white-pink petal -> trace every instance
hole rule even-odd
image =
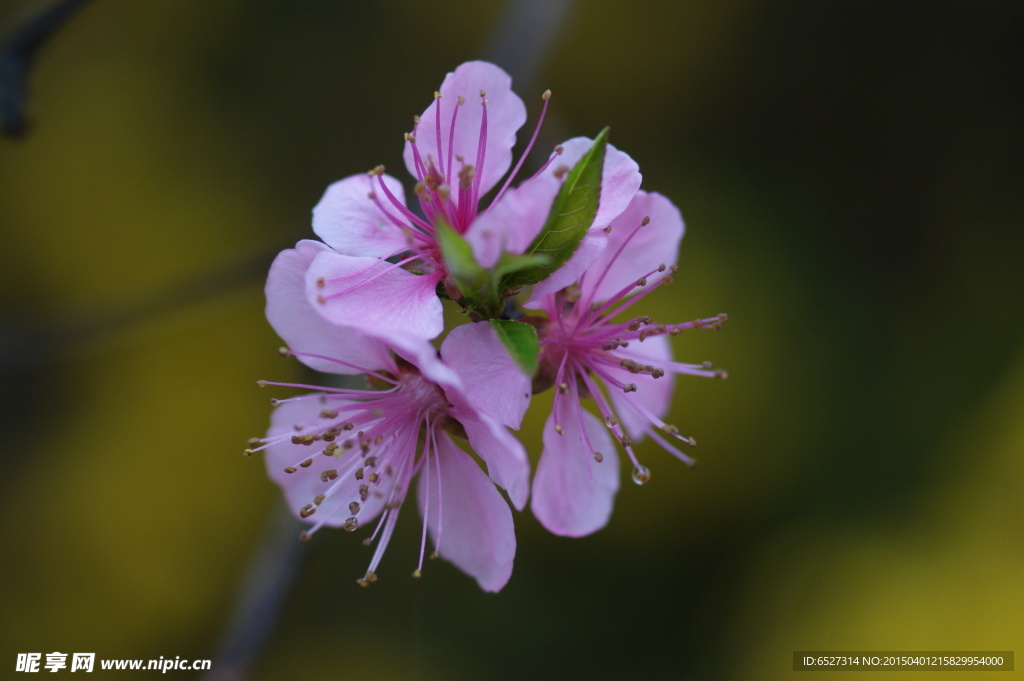
[[[607,247],[608,239],[604,230],[589,230],[572,256],[559,268],[548,277],[535,285],[531,291],[529,299],[523,304],[528,308],[540,307],[542,298],[576,282],[589,270],[593,270],[592,263]]]
[[[359,456],[357,448],[349,450],[339,456],[323,456],[323,442],[315,446],[295,445],[287,438],[280,442],[269,446],[264,457],[269,477],[281,487],[290,510],[299,518],[301,508],[313,503],[315,497],[320,494],[327,495],[314,514],[303,520],[310,523],[320,523],[334,527],[341,526],[352,514],[348,505],[355,500],[362,505],[357,514],[358,523],[365,524],[380,514],[393,481],[382,477],[380,490],[384,496],[370,495],[365,502],[360,502],[359,488],[360,483],[351,472],[355,469],[353,458]],[[325,407],[316,398],[302,401],[281,403],[272,414],[268,438],[297,433],[296,427],[319,425],[321,431],[326,427],[320,413]],[[349,471],[348,475],[339,475],[335,480],[323,481],[320,476],[328,470]],[[308,467],[298,466],[305,459],[313,459]],[[294,473],[286,473],[285,468],[296,468]],[[331,402],[332,407],[340,406],[342,402]]]
[[[522,254],[541,231],[550,213],[553,202],[561,185],[556,181],[535,179],[505,193],[499,201],[480,214],[466,232],[465,237],[472,247],[478,263],[487,268],[493,267],[503,253]]]
[[[508,430],[486,415],[455,407],[449,413],[462,424],[472,449],[486,464],[489,477],[498,485],[506,490],[513,505],[518,510],[523,510],[528,499],[530,490],[530,464],[524,448],[517,438]]]
[[[482,92],[486,92],[487,124],[483,167],[474,169],[480,180],[480,196],[493,188],[510,167],[517,131],[526,121],[526,109],[522,101],[511,89],[511,77],[500,68],[486,61],[465,62],[447,75],[439,91],[443,96],[431,103],[420,117],[415,143],[424,162],[430,157],[442,170],[448,184],[457,189],[460,164],[456,157],[462,156],[465,164],[476,166],[483,118]],[[418,177],[411,142],[406,142],[404,154],[406,166],[413,177]],[[437,131],[438,109],[440,107],[440,135]],[[453,140],[450,144],[453,115],[455,119]],[[452,191],[452,199],[457,202],[457,191]],[[451,173],[447,172],[450,157]]]
[[[330,323],[348,326],[385,341],[401,343],[411,338],[428,340],[440,334],[443,329],[442,305],[436,294],[436,287],[442,275],[438,272],[417,275],[385,261],[374,258],[348,256],[332,252],[320,252],[313,261],[306,275],[306,297],[312,307]]]
[[[666,373],[659,378],[653,378],[647,374],[633,374],[623,369],[611,368],[607,370],[624,384],[633,383],[638,387],[635,392],[625,393],[613,387],[609,387],[609,395],[620,422],[627,432],[637,442],[644,436],[644,427],[650,425],[650,420],[631,405],[635,402],[658,418],[663,418],[669,409],[674,389],[674,374],[667,368],[672,359],[671,347],[667,335],[651,336],[640,342],[631,342],[627,348],[621,348],[615,351],[616,355],[646,365],[663,368]]]
[[[580,282],[581,290],[596,302],[606,300],[663,264],[671,267],[678,260],[679,244],[684,234],[684,222],[679,210],[665,197],[659,194],[638,191],[626,210],[612,221],[607,246],[593,263],[587,276]],[[647,278],[647,286],[653,285],[665,274],[657,273]],[[645,217],[651,218],[648,225],[640,226]]]
[[[431,462],[427,462],[419,477],[418,497],[421,514],[425,517],[432,540],[440,555],[476,580],[483,590],[493,592],[501,590],[511,577],[516,546],[512,514],[506,501],[471,457],[462,451],[443,432],[438,435],[437,464],[440,470],[440,481]]]
[[[355,256],[387,257],[408,249],[409,243],[407,234],[397,223],[405,226],[408,222],[381,188],[377,177],[363,174],[345,178],[329,186],[320,201],[313,209],[312,230],[338,253]],[[399,181],[387,175],[380,176],[388,190],[401,205],[405,206],[404,189]],[[370,195],[377,196],[376,202]]]
[[[531,391],[531,378],[524,373],[513,360],[489,322],[476,322],[457,327],[450,332],[441,347],[441,354],[445,364],[459,375],[462,387],[461,394],[469,407],[492,417],[505,426],[518,429],[530,401]]]
[[[531,507],[534,514],[543,526],[554,534],[573,537],[583,536],[599,530],[607,524],[619,486],[619,464],[618,457],[607,428],[595,417],[583,410],[582,416],[587,436],[592,447],[604,456],[601,462],[596,461],[592,452],[587,448],[577,420],[576,410],[582,409],[567,395],[559,395],[558,414],[564,434],[559,434],[556,430],[553,416],[548,419],[543,434],[544,449],[534,477]]]
[[[266,313],[269,323],[292,351],[320,355],[351,363],[354,367],[307,356],[299,356],[300,361],[313,369],[330,373],[351,374],[361,373],[360,367],[367,369],[378,369],[389,365],[389,351],[380,341],[364,335],[354,329],[333,324],[320,315],[307,300],[305,279],[311,263],[319,254],[332,252],[328,247],[318,241],[302,240],[292,249],[286,249],[279,254],[271,266],[266,285]]]

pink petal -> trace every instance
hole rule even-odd
[[[290,509],[298,518],[300,509],[311,503],[318,494],[326,494],[334,488],[313,515],[303,521],[311,523],[323,521],[325,525],[336,527],[342,525],[352,514],[349,508],[350,501],[360,501],[359,483],[353,475],[341,475],[333,481],[321,481],[321,474],[331,469],[340,471],[348,465],[350,459],[359,455],[357,447],[337,456],[324,456],[322,442],[314,446],[296,445],[287,440],[267,447],[265,459],[269,477],[281,486]],[[327,423],[318,415],[325,406],[316,399],[282,403],[273,411],[268,437],[298,432],[295,427]],[[372,495],[362,504],[357,516],[359,524],[366,524],[381,512],[386,499]],[[312,459],[312,464],[305,468],[298,466],[305,459]],[[293,474],[284,472],[287,467],[297,468]],[[381,488],[386,498],[389,489]],[[339,406],[340,402],[332,402],[332,406]]]
[[[514,362],[489,322],[479,322],[462,325],[451,330],[440,350],[445,363],[461,377],[462,395],[470,407],[486,414],[508,427],[518,429],[530,401],[531,391],[531,379]]]
[[[619,486],[619,461],[607,428],[596,418],[586,411],[582,412],[585,429],[591,445],[605,457],[599,464],[585,445],[575,413],[582,408],[567,395],[557,395],[560,421],[565,434],[560,435],[556,430],[553,416],[548,419],[543,436],[544,449],[534,477],[531,509],[542,525],[554,534],[575,537],[587,535],[606,526],[611,513],[615,496]]]
[[[683,219],[677,208],[665,197],[659,194],[639,191],[624,212],[612,221],[608,244],[589,269],[590,274],[581,282],[581,288],[585,293],[597,287],[590,300],[599,301],[607,300],[624,288],[664,264],[668,266],[674,265],[678,258],[679,244],[684,232]],[[652,285],[665,275],[657,273],[648,277],[648,286]],[[645,217],[651,218],[648,225],[640,226]]]
[[[347,255],[358,256],[387,257],[408,249],[409,245],[406,234],[395,223],[393,217],[403,224],[407,223],[379,185],[379,180],[366,174],[349,177],[330,185],[319,203],[313,208],[313,231],[336,251]],[[399,181],[384,174],[381,178],[388,189],[404,207],[404,191]],[[380,205],[368,196],[372,193],[376,194]],[[388,210],[387,215],[380,206]]]
[[[644,436],[643,426],[649,425],[649,419],[630,406],[629,402],[637,402],[657,417],[663,418],[668,411],[674,390],[674,374],[667,370],[664,376],[656,379],[646,374],[632,374],[624,369],[610,368],[609,371],[625,384],[632,383],[637,384],[637,391],[626,394],[615,388],[610,388],[608,392],[620,421],[625,430],[636,442]],[[629,346],[615,351],[616,356],[634,360],[642,364],[665,368],[672,359],[671,347],[667,335],[647,337],[643,342],[631,342]]]
[[[318,254],[332,252],[328,247],[317,241],[305,240],[299,242],[295,248],[282,251],[272,264],[266,286],[266,315],[273,328],[291,349],[297,352],[317,354],[341,360],[363,368],[376,369],[388,366],[390,361],[387,349],[380,341],[369,338],[350,328],[340,327],[325,320],[307,301],[305,277],[310,265]],[[333,373],[350,374],[360,373],[359,369],[319,359],[299,356],[300,361],[316,370]]]
[[[332,252],[320,252],[313,261],[306,275],[306,298],[315,310],[330,323],[352,327],[387,342],[393,340],[398,343],[414,338],[429,340],[443,331],[442,305],[436,294],[436,286],[441,277],[440,271],[419,276],[376,258],[348,256]]]
[[[456,408],[450,411],[451,415],[463,425],[470,445],[475,453],[487,464],[488,474],[495,483],[506,490],[513,505],[518,511],[524,508],[529,495],[529,485],[530,467],[528,458],[522,445],[514,435],[485,414],[475,414],[467,410]]]
[[[457,447],[446,434],[440,433],[438,440],[437,463],[440,469],[439,482],[432,461],[428,461],[420,473],[418,495],[420,511],[425,518],[433,541],[440,555],[474,578],[485,591],[496,592],[502,589],[511,576],[516,545],[512,515],[507,503],[473,459]]]
[[[540,299],[576,282],[587,271],[592,269],[592,262],[607,248],[608,236],[603,230],[590,230],[584,238],[574,254],[558,269],[546,279],[533,286],[529,299],[523,304],[528,308],[533,308],[541,306]]]
[[[493,267],[503,253],[522,254],[540,232],[549,215],[554,199],[560,187],[560,182],[537,178],[506,192],[499,202],[492,205],[471,224],[464,237],[471,245],[478,263],[487,268]]]
[[[475,168],[481,183],[480,196],[491,189],[510,168],[517,131],[526,120],[526,110],[522,101],[511,89],[511,77],[500,68],[490,63],[475,61],[462,64],[447,75],[440,89],[442,98],[431,103],[421,116],[416,135],[416,145],[424,162],[430,157],[445,169],[446,181],[456,188],[460,164],[454,158],[461,155],[467,165],[476,165],[482,118],[481,91],[486,92],[487,106],[487,133],[483,168]],[[404,157],[408,171],[418,178],[411,143],[406,142]],[[449,148],[452,117],[458,107],[451,154]],[[436,129],[438,105],[441,109],[439,141]],[[447,172],[449,155],[452,159],[451,178]],[[452,199],[456,199],[457,192],[452,191]],[[460,96],[464,101],[463,105],[458,104]]]

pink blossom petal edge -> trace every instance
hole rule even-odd
[[[328,322],[353,328],[389,343],[401,346],[412,338],[428,340],[440,334],[443,329],[442,304],[436,294],[436,287],[441,277],[440,272],[418,275],[376,258],[347,256],[326,250],[315,257],[306,275],[305,283],[306,295],[310,305]]]
[[[363,335],[351,328],[343,328],[326,320],[307,300],[305,278],[311,263],[319,254],[332,252],[328,247],[318,241],[302,240],[292,249],[286,249],[279,254],[271,266],[266,285],[266,315],[271,325],[289,348],[297,352],[332,357],[360,367],[380,368],[388,361],[389,353],[383,343]],[[350,374],[362,373],[359,368],[299,354],[298,359],[315,370],[331,373]]]
[[[525,507],[530,491],[530,464],[524,448],[517,438],[504,427],[485,414],[472,412],[467,409],[458,407],[450,412],[463,426],[472,449],[487,465],[488,475],[493,482],[506,490],[513,505],[518,511]]]
[[[312,230],[326,243],[339,253],[355,256],[387,257],[408,249],[408,237],[398,225],[405,222],[387,197],[383,195],[376,201],[370,196],[382,194],[376,177],[363,174],[348,177],[329,186],[320,201],[313,209]],[[399,181],[387,175],[382,175],[381,179],[398,202],[405,206],[404,189]],[[392,213],[386,213],[382,206],[386,207]]]
[[[522,101],[511,89],[511,77],[499,67],[483,61],[465,62],[447,75],[439,90],[442,96],[430,104],[420,117],[415,143],[425,163],[429,155],[444,171],[446,181],[454,187],[458,183],[453,179],[461,167],[455,157],[462,156],[465,164],[474,166],[476,174],[480,177],[479,196],[493,188],[510,167],[517,131],[526,122],[526,108]],[[486,133],[482,168],[477,167],[478,149],[482,135],[483,109],[481,92],[486,93],[487,104]],[[404,152],[404,160],[411,175],[418,177],[412,145],[407,141]],[[441,111],[438,128],[438,107]]]
[[[530,401],[531,391],[531,378],[524,373],[512,359],[489,322],[476,322],[457,327],[450,332],[442,345],[441,354],[445,364],[453,369],[461,379],[462,393],[469,406],[495,419],[500,423],[514,429],[518,429]]]
[[[505,500],[471,457],[459,449],[443,432],[438,437],[437,465],[439,474],[425,468],[419,477],[418,494],[419,506],[439,554],[475,579],[483,590],[495,593],[503,588],[511,576],[516,545],[512,514]]]
[[[564,435],[556,431],[553,416],[548,418],[543,435],[544,449],[534,477],[531,507],[534,514],[543,526],[554,534],[573,537],[583,536],[597,531],[607,524],[619,486],[619,459],[607,429],[597,418],[587,412],[580,410],[586,434],[595,450],[604,454],[601,463],[595,460],[584,446],[577,419],[568,415],[580,408],[568,397],[559,395]]]
[[[580,281],[580,288],[591,301],[606,301],[644,274],[655,270],[662,264],[672,267],[678,259],[679,245],[685,230],[683,219],[678,209],[663,195],[638,191],[625,210],[612,221],[607,244],[589,269],[592,273]],[[657,272],[647,277],[647,287],[654,285],[665,274]],[[649,224],[642,225],[645,218],[649,218]]]

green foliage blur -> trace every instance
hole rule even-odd
[[[724,331],[683,334],[673,346],[680,361],[712,361],[730,372],[730,380],[679,379],[671,421],[699,443],[694,471],[647,442],[638,449],[653,478],[644,488],[624,483],[609,527],[583,540],[548,536],[528,512],[517,515],[518,553],[512,581],[494,596],[441,560],[413,581],[420,526],[414,510],[407,510],[371,589],[356,587],[371,554],[350,534],[325,530],[301,548],[299,570],[253,670],[253,679],[317,678],[422,679],[789,679],[793,650],[1014,650],[1024,656],[1024,130],[1024,4],[1009,2],[688,2],[577,0],[535,78],[515,85],[532,115],[519,140],[527,139],[547,87],[555,93],[538,149],[611,126],[611,142],[639,162],[646,189],[670,196],[688,221],[676,282],[651,297],[647,312],[664,323],[728,312]],[[382,163],[402,178],[402,136],[451,68],[487,53],[502,28],[503,3],[168,1],[94,0],[60,30],[39,54],[30,79],[32,128],[22,140],[0,140],[0,349],[4,473],[0,480],[1,668],[12,669],[17,652],[94,652],[104,658],[212,658],[253,555],[282,502],[259,457],[243,458],[244,443],[268,425],[270,393],[254,381],[302,378],[302,367],[275,354],[280,342],[263,317],[262,280],[275,251],[310,237],[310,210],[330,182]],[[532,405],[522,436],[535,461],[549,394]],[[0,23],[9,27],[35,3],[3,0]],[[932,673],[928,679],[966,679],[970,673]]]

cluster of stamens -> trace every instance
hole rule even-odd
[[[271,399],[272,406],[317,399],[323,407],[312,421],[294,424],[292,432],[251,439],[245,455],[283,444],[304,447],[323,447],[318,454],[338,464],[330,467],[318,466],[321,487],[314,497],[297,511],[301,519],[308,519],[315,515],[327,501],[354,488],[356,493],[349,499],[343,499],[298,538],[306,542],[326,522],[337,522],[338,516],[347,508],[348,516],[341,524],[342,529],[352,532],[360,526],[360,518],[370,501],[382,513],[375,530],[362,543],[367,546],[380,539],[365,576],[357,581],[365,587],[376,580],[376,570],[390,537],[412,479],[422,471],[430,472],[430,461],[436,453],[436,440],[432,431],[444,421],[444,411],[448,404],[439,388],[412,370],[395,376],[369,371],[368,375],[391,386],[384,390],[358,390],[265,381],[256,382],[260,387],[271,386],[310,389],[318,392],[285,399]],[[317,474],[306,469],[313,467],[317,454],[300,456],[282,468],[286,475]],[[420,576],[425,550],[426,524],[425,517],[420,561],[413,575]]]
[[[554,308],[548,310],[550,317],[542,333],[544,360],[549,368],[556,367],[554,383],[560,393],[572,397],[573,412],[582,409],[579,398],[590,396],[613,437],[625,451],[633,464],[632,480],[641,486],[650,480],[650,471],[636,459],[632,439],[624,430],[610,400],[601,389],[599,382],[607,388],[621,392],[628,407],[644,418],[643,433],[692,468],[697,462],[671,444],[670,439],[691,447],[696,446],[694,438],[680,435],[678,428],[665,422],[633,395],[640,389],[636,383],[624,381],[610,369],[621,369],[633,375],[645,375],[655,379],[665,376],[666,372],[724,379],[728,373],[713,368],[711,363],[690,364],[666,360],[666,366],[658,366],[620,355],[618,351],[655,336],[676,336],[685,330],[698,329],[721,330],[728,317],[724,314],[677,324],[657,324],[649,315],[638,315],[621,322],[612,321],[659,286],[668,285],[678,267],[662,264],[629,284],[606,300],[593,302],[589,299],[601,284],[608,270],[602,271],[589,296],[584,295],[579,286],[571,287],[554,296]],[[590,444],[577,412],[581,435],[594,460],[600,463],[605,457]],[[639,229],[651,223],[646,216],[620,247],[610,263],[609,268]],[[557,434],[565,434],[557,399],[553,416]],[[648,285],[650,277],[661,274],[654,287]]]

